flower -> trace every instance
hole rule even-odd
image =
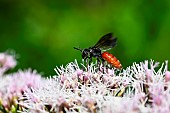
[[[156,112],[161,111],[161,113],[170,112],[170,83],[166,81],[166,77],[169,74],[167,68],[167,61],[161,65],[157,72],[154,68],[158,68],[159,63],[152,60],[150,61],[140,62],[139,64],[135,63],[127,68],[122,70],[118,70],[114,68],[110,69],[103,68],[104,72],[93,63],[83,69],[79,67],[77,61],[70,63],[64,67],[57,67],[54,69],[58,75],[50,78],[45,82],[38,87],[28,91],[25,91],[24,96],[19,97],[22,101],[19,104],[23,106],[24,112],[22,113],[30,113],[30,111],[34,113],[40,113],[38,112],[46,113],[53,112],[81,113],[139,113],[137,112],[145,113]]]
[[[18,101],[18,97],[23,95],[24,91],[32,90],[30,89],[33,88],[37,88],[42,82],[43,84],[44,79],[42,78],[40,74],[39,74],[34,70],[29,69],[24,71],[20,70],[18,72],[8,75],[0,77],[1,84],[0,85],[0,101],[1,99],[0,105],[6,112],[10,112],[15,107],[17,107]]]
[[[165,76],[165,81],[168,82],[170,81],[170,71],[166,71]]]
[[[14,57],[15,56],[10,55],[6,53],[0,53],[0,76],[2,76],[4,72],[6,72],[8,69],[13,68],[15,67],[17,63]]]
[[[5,53],[0,53],[0,112],[6,112],[4,113],[10,112],[14,113],[17,112],[18,109],[20,109],[20,107],[18,104],[18,100],[19,96],[23,96],[23,95],[26,90],[28,91],[32,89],[33,88],[38,88],[39,84],[44,83],[42,82],[46,80],[42,78],[40,74],[38,74],[36,70],[32,70],[30,69],[23,71],[24,70],[19,70],[18,72],[6,74],[4,73],[8,70],[15,67],[17,63],[15,59],[14,55],[12,55]]]

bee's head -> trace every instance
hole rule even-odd
[[[82,49],[74,47],[74,49],[78,50],[82,52],[82,57],[83,59],[88,58],[89,55],[90,57],[90,50],[92,49]]]
[[[82,52],[82,58],[84,59],[88,57],[89,55],[90,57],[90,49],[84,49]]]

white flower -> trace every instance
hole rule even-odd
[[[50,78],[45,82],[37,89],[33,89],[25,92],[23,97],[19,98],[24,101],[21,102],[20,105],[24,106],[26,110],[22,113],[28,113],[31,111],[37,113],[41,112],[44,113],[54,112],[81,113],[128,113],[139,113],[137,112],[145,113],[163,111],[169,111],[170,94],[170,90],[169,81],[165,80],[165,74],[167,77],[168,72],[167,67],[167,61],[162,64],[161,68],[157,71],[154,69],[158,67],[158,63],[154,63],[154,61],[151,61],[148,67],[149,62],[147,61],[139,63],[140,64],[135,63],[131,66],[124,69],[120,71],[114,68],[112,69],[104,69],[104,72],[93,64],[90,65],[82,70],[78,65],[76,60],[75,63],[71,62],[66,67],[54,68],[57,74],[54,78]],[[165,101],[168,100],[168,102]]]

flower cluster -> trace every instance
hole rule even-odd
[[[17,110],[21,109],[21,106],[18,105],[18,98],[23,95],[25,91],[31,90],[31,88],[36,88],[42,83],[44,79],[42,78],[40,74],[39,74],[34,70],[29,69],[25,70],[24,71],[20,70],[18,72],[7,74],[5,74],[6,71],[10,69],[15,67],[17,62],[16,61],[14,57],[15,56],[10,55],[6,53],[0,53],[0,90],[0,113],[16,113],[17,111]]]
[[[170,71],[168,71],[168,61],[166,61],[160,65],[158,62],[154,62],[153,60],[149,61],[140,62],[139,64],[135,63],[131,66],[124,69],[119,70],[115,68],[107,68],[101,65],[99,68],[97,64],[92,63],[86,67],[82,63],[81,68],[78,64],[77,61],[69,63],[68,65],[55,68],[57,75],[46,79],[41,77],[41,75],[34,70],[29,69],[25,70],[18,70],[17,72],[6,74],[5,72],[10,69],[15,67],[17,63],[14,56],[10,55],[6,53],[0,53],[0,113],[15,113],[19,112],[26,113],[140,113],[166,113],[170,112]]]
[[[159,63],[151,60],[150,62],[147,61],[139,63],[140,64],[135,63],[125,69],[119,70],[114,68],[110,69],[102,67],[97,67],[96,64],[91,64],[87,67],[83,66],[84,69],[80,68],[77,61],[70,63],[64,67],[63,66],[55,68],[57,75],[51,78],[49,78],[42,84],[37,88],[33,88],[32,90],[26,91],[22,97],[20,97],[20,101],[19,105],[23,106],[22,112],[25,113],[140,113],[138,112],[145,113],[165,113],[170,112],[170,73],[168,70],[168,62],[163,63],[159,69]]]

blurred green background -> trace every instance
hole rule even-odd
[[[120,1],[112,0],[31,0],[27,1],[23,0],[0,0],[0,51],[2,52],[11,49],[16,51],[19,55],[17,68],[25,69],[30,67],[44,73],[44,75],[53,75],[55,74],[54,70],[55,66],[65,65],[77,58],[80,63],[81,61],[81,53],[73,49],[73,47],[77,47],[86,48],[95,44],[99,38],[107,33],[112,32],[118,37],[118,43],[116,47],[109,51],[119,59],[124,67],[130,66],[133,62],[137,62],[149,59],[153,59],[160,62],[170,59],[170,0],[118,0]]]

